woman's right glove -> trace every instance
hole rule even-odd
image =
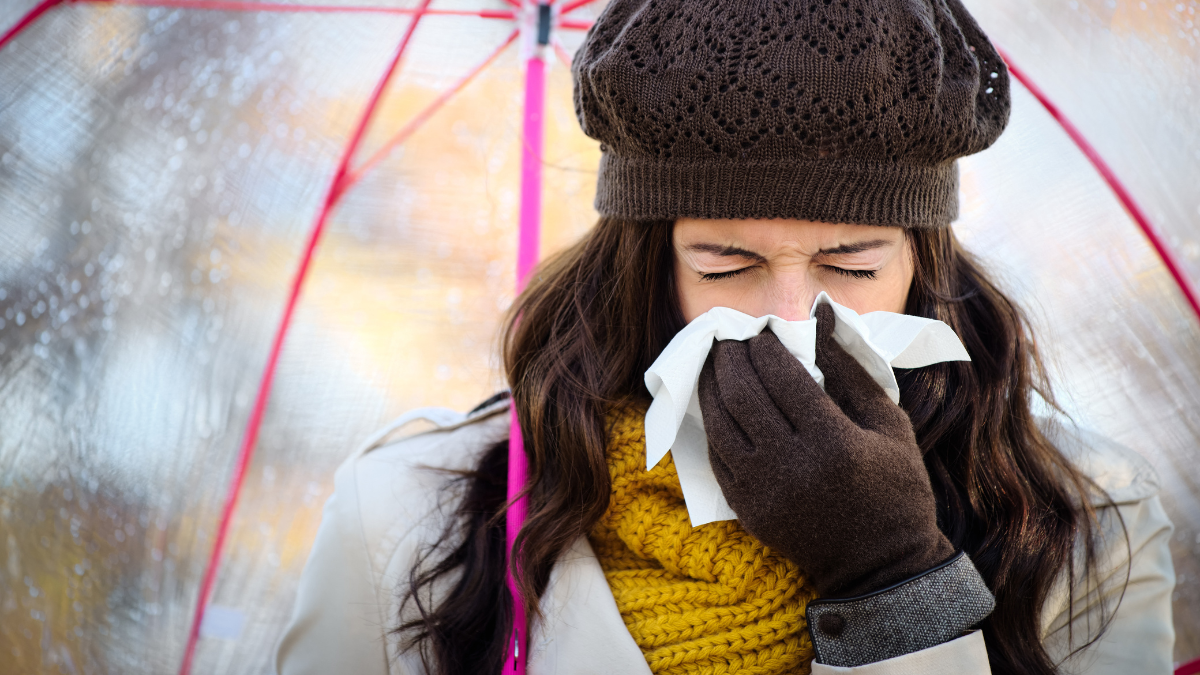
[[[825,391],[768,329],[747,341],[719,341],[713,347],[699,377],[699,397],[712,467],[724,496],[748,532],[801,567],[824,598],[847,598],[882,589],[931,569],[955,555],[954,547],[938,528],[934,493],[908,416],[833,338],[834,318],[832,308],[825,303],[817,308],[816,363],[825,376]]]

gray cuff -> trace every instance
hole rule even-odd
[[[814,601],[807,606],[806,615],[818,663],[842,667],[852,667],[888,659],[935,646],[958,637],[966,630],[988,616],[994,607],[996,601],[970,559],[963,551],[948,561],[904,582],[869,594],[853,598]]]

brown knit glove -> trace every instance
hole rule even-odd
[[[834,316],[829,304],[817,308],[816,364],[825,375],[825,392],[768,329],[747,341],[717,341],[700,374],[699,396],[712,467],[725,497],[747,531],[800,566],[824,598],[848,598],[872,592],[913,577],[950,558],[956,551],[937,526],[935,499],[909,417],[833,338]]]

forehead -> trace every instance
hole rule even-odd
[[[795,246],[802,248],[829,248],[859,241],[871,240],[900,241],[904,235],[901,227],[836,223],[791,219],[703,219],[681,218],[676,220],[674,231],[675,245],[680,246],[700,242],[739,246],[763,253],[778,247]]]

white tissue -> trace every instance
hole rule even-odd
[[[899,401],[899,389],[892,367],[915,368],[946,361],[970,361],[970,357],[954,331],[943,322],[914,316],[878,311],[861,315],[835,302],[824,291],[814,300],[809,321],[788,321],[773,315],[756,318],[729,308],[717,307],[699,316],[676,335],[645,374],[645,383],[654,399],[645,417],[647,471],[660,462],[671,451],[692,525],[737,518],[727,503],[711,470],[697,391],[700,371],[715,340],[745,340],[757,335],[768,325],[788,351],[796,357],[822,388],[825,378],[815,363],[816,307],[823,302],[832,305],[836,319],[834,337],[867,371],[895,403]]]

